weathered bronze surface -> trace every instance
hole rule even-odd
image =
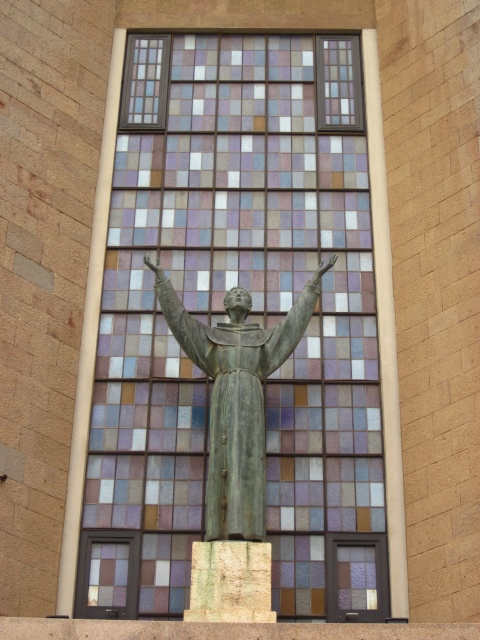
[[[251,295],[242,288],[235,288],[226,293],[224,305],[231,322],[208,327],[187,313],[158,262],[155,266],[146,253],[145,264],[156,273],[155,289],[165,318],[171,331],[189,358],[214,381],[210,412],[210,448],[207,493],[206,540],[234,540],[263,541],[265,537],[265,499],[266,495],[264,402],[261,382],[279,368],[294,350],[305,332],[321,290],[320,285],[322,275],[335,264],[338,256],[333,256],[325,267],[322,262],[289,312],[276,326],[264,330],[257,324],[244,324],[251,309]]]

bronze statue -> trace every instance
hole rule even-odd
[[[293,351],[302,337],[313,313],[319,295],[321,277],[336,263],[337,255],[333,256],[325,267],[321,263],[287,315],[276,326],[264,330],[257,324],[245,324],[245,320],[251,310],[252,301],[249,292],[237,286],[226,293],[224,302],[225,310],[230,319],[230,323],[219,323],[215,328],[207,326],[188,314],[184,308],[159,263],[155,266],[146,253],[144,263],[156,273],[155,289],[167,324],[184,351],[195,364],[214,380],[210,412],[210,448],[207,493],[206,540],[234,540],[263,541],[265,537],[265,505],[266,491],[265,454],[265,423],[262,381],[280,367]]]

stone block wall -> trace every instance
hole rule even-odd
[[[420,622],[480,621],[480,350],[479,346],[480,276],[479,240],[480,236],[480,156],[478,135],[480,128],[480,7],[475,0],[376,1],[394,274],[394,291],[397,329],[406,507],[410,606],[412,620]]]
[[[55,613],[58,567],[62,533],[73,411],[92,218],[115,14],[115,0],[5,0],[0,3],[0,433],[0,473],[9,475],[0,485],[0,614],[14,616],[43,616]]]

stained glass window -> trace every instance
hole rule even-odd
[[[117,544],[111,543],[92,543],[87,606],[115,606],[122,607],[126,605],[127,595],[129,548],[129,544],[121,543]]]
[[[213,381],[188,359],[169,329],[154,293],[154,274],[144,266],[144,254],[159,260],[187,311],[207,326],[229,321],[224,312],[224,293],[235,285],[247,288],[254,304],[248,321],[268,330],[283,320],[320,263],[337,254],[336,266],[323,277],[321,295],[301,340],[286,361],[264,382],[267,468],[267,534],[273,547],[272,606],[281,622],[325,622],[331,603],[373,602],[371,574],[368,546],[358,547],[364,536],[385,537],[385,496],[374,265],[367,138],[363,133],[358,37],[349,35],[176,33],[172,35],[132,34],[120,128],[116,144],[89,441],[89,453],[82,524],[89,536],[94,530],[137,536],[135,558],[139,598],[136,616],[142,619],[179,620],[189,603],[192,541],[203,539],[208,452],[208,420]],[[91,602],[119,602],[123,596],[124,571],[108,568],[108,582],[95,546]],[[347,558],[348,545],[329,555],[324,550],[335,536],[354,538]],[[326,580],[342,564],[340,586],[328,588]]]

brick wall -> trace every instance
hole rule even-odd
[[[480,9],[477,0],[438,0],[408,1],[376,0],[394,268],[394,289],[397,325],[406,506],[410,606],[412,620],[420,622],[480,621],[480,402],[479,295],[480,271],[479,243],[480,169],[478,135],[480,127]]]
[[[0,615],[42,616],[55,613],[56,592],[77,369],[93,207],[115,12],[115,0],[3,0],[0,4],[0,340],[0,474],[6,473],[9,480],[0,484]]]

